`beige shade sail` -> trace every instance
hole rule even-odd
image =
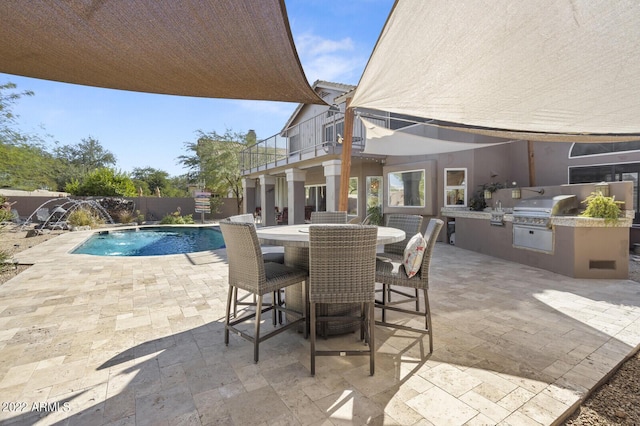
[[[367,108],[432,119],[444,126],[513,139],[575,141],[632,140],[640,137],[640,2],[628,0],[535,0],[531,1],[491,0],[452,1],[448,0],[397,0],[362,76],[351,102],[353,108]]]
[[[460,151],[475,149],[512,142],[511,140],[499,140],[476,135],[462,134],[452,131],[448,131],[449,135],[439,135],[438,129],[423,123],[418,123],[399,130],[392,130],[376,124],[364,118],[361,118],[366,134],[365,147],[362,153],[379,155],[396,156],[427,155]],[[457,139],[451,140],[456,135]],[[488,142],[482,140],[492,140]]]
[[[34,1],[4,0],[0,2],[0,72],[17,75],[77,84],[142,92],[216,98],[264,100],[323,104],[307,82],[294,45],[283,0],[129,0],[125,1],[103,0],[38,0]]]

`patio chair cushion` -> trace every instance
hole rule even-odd
[[[411,278],[419,271],[422,264],[423,257],[426,246],[426,241],[421,233],[416,233],[409,241],[404,251],[403,264],[408,277]]]

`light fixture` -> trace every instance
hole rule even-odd
[[[343,137],[338,132],[337,137],[337,142],[338,144],[342,144],[343,142]]]
[[[490,190],[486,189],[484,191],[484,198],[487,199],[491,199],[492,197],[492,192]]]
[[[520,188],[515,187],[517,188],[512,188],[511,195],[513,199],[520,199],[521,197],[521,192]]]

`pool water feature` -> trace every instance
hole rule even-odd
[[[213,250],[225,247],[222,234],[218,227],[191,227],[160,226],[156,227],[146,227],[131,229],[102,231],[94,234],[71,253],[78,254],[85,254],[103,256],[153,256],[188,253]]]

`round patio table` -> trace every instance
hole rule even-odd
[[[257,235],[261,244],[269,245],[284,246],[284,259],[286,265],[309,270],[309,227],[313,224],[301,224],[297,225],[275,226],[257,228]],[[302,284],[286,287],[285,292],[285,301],[288,308],[301,312],[305,309],[308,314],[308,307],[303,307]],[[405,239],[405,232],[399,229],[379,226],[377,236],[377,245],[383,245],[398,242]],[[360,310],[360,304],[331,304],[319,309],[326,309],[324,314],[335,315],[357,315]],[[327,335],[341,334],[354,331],[359,328],[359,322],[349,323],[327,322]],[[343,226],[346,224],[317,224],[321,226]]]

